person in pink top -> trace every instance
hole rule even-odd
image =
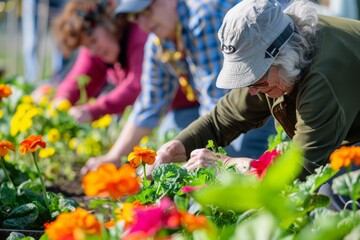
[[[57,41],[64,54],[68,55],[80,46],[79,51],[75,62],[71,69],[66,76],[57,87],[54,98],[54,104],[65,99],[69,100],[73,106],[68,112],[80,123],[90,122],[99,118],[107,114],[114,114],[121,115],[127,106],[132,105],[141,90],[140,78],[141,78],[144,45],[148,35],[138,28],[136,24],[130,23],[124,18],[115,18],[107,8],[111,9],[111,6],[105,6],[92,1],[77,0],[67,4],[63,12],[54,22],[54,28]],[[87,75],[90,80],[85,86],[87,99],[95,97],[95,101],[81,102],[78,81],[79,77]],[[111,90],[104,93],[104,88],[110,85],[114,86]]]

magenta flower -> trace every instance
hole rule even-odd
[[[139,232],[148,237],[154,237],[158,231],[163,228],[174,229],[179,227],[181,223],[181,215],[176,208],[174,203],[168,198],[164,198],[160,200],[158,205],[151,206],[146,208],[139,208],[135,209],[135,218],[139,220],[135,222],[135,224],[129,227],[128,236],[124,238],[128,238],[132,235],[137,235]]]
[[[271,151],[267,151],[262,155],[260,156],[258,160],[252,160],[250,164],[251,168],[248,174],[257,174],[259,180],[262,180],[265,174],[268,167],[272,164],[274,160],[280,153],[280,151],[278,151],[275,149]]]
[[[196,191],[202,188],[203,187],[205,186],[185,186],[181,188],[181,191],[184,193],[188,193]]]

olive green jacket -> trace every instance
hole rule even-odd
[[[251,96],[247,88],[235,89],[221,99],[209,115],[200,118],[178,135],[177,139],[184,144],[188,155],[194,149],[204,147],[211,138],[218,146],[226,146],[240,134],[263,125],[271,114],[275,117],[276,123],[281,124],[290,138],[301,146],[304,151],[305,160],[303,164],[304,169],[303,176],[310,173],[319,166],[328,163],[328,156],[341,145],[360,141],[360,21],[321,16],[319,23],[319,29],[317,37],[317,48],[311,65],[289,95],[274,99],[268,97],[261,93]]]

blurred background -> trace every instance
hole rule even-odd
[[[51,31],[51,21],[61,10],[67,1],[65,0],[0,0],[0,76],[11,76],[15,75],[24,77],[27,81],[35,83],[44,79],[50,79],[62,66],[63,60],[54,43]]]

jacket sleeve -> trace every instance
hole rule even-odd
[[[208,114],[198,119],[180,133],[176,139],[181,141],[185,146],[188,157],[192,150],[199,148],[204,148],[207,144],[209,140],[213,140],[216,146],[226,147],[228,144],[242,133],[245,133],[251,129],[258,128],[264,125],[271,114],[265,95],[261,94],[254,96],[250,95],[247,88],[235,89],[226,95],[216,104],[214,109]]]
[[[98,58],[91,55],[88,49],[81,47],[79,51],[77,58],[73,66],[67,75],[62,81],[58,87],[54,97],[54,99],[64,98],[69,100],[73,105],[78,101],[80,96],[80,92],[78,86],[77,79],[81,76],[85,75],[90,77],[90,81],[86,86],[87,97],[91,97],[97,95],[106,82],[106,66],[104,62]]]

